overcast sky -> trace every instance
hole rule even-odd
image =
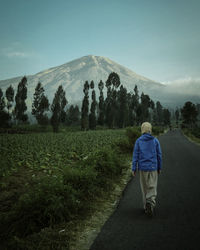
[[[63,64],[70,61],[86,55],[90,55],[105,56],[118,63],[129,68],[138,74],[160,82],[170,82],[178,79],[191,78],[200,78],[200,0],[0,0],[0,30],[1,34],[0,43],[0,80],[18,76],[34,74],[45,69]]]

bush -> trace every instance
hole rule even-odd
[[[184,133],[189,136],[191,135],[197,138],[200,138],[200,128],[198,127],[192,129],[186,128],[184,128]]]
[[[133,151],[133,149],[135,142],[141,135],[140,128],[138,127],[128,127],[126,130],[126,139],[122,140],[119,145],[121,149],[126,151],[131,152]]]
[[[76,212],[77,208],[77,191],[73,189],[70,183],[63,185],[62,179],[57,176],[55,177],[44,177],[39,180],[37,184],[32,187],[27,188],[27,192],[25,194],[21,195],[18,201],[11,211],[1,214],[1,226],[0,230],[2,235],[9,236],[25,237],[30,234],[41,231],[41,229],[63,221],[68,221],[72,218],[72,213]]]
[[[82,164],[79,161],[79,166],[74,166],[74,168],[67,168],[64,170],[63,177],[63,181],[64,185],[70,184],[71,185],[73,189],[77,191],[76,204],[76,210],[80,208],[82,212],[84,212],[84,208],[87,208],[89,204],[88,202],[92,199],[93,199],[97,191],[96,182],[97,174],[95,170],[90,166],[81,167]]]
[[[200,138],[200,128],[195,128],[194,129],[193,128],[191,132],[195,137]]]
[[[158,136],[159,134],[164,133],[164,127],[158,126],[153,126],[152,129],[152,133],[154,136]]]
[[[110,190],[113,184],[113,180],[120,175],[125,164],[121,159],[120,154],[115,147],[113,148],[107,146],[95,152],[86,158],[76,162],[73,167],[66,167],[58,170],[48,176],[40,175],[34,179],[34,182],[26,187],[26,192],[21,194],[10,209],[1,213],[0,222],[0,228],[1,242],[5,243],[7,241],[13,244],[17,242],[21,245],[26,244],[22,242],[33,235],[41,232],[42,229],[55,226],[61,223],[65,223],[85,214],[90,210],[91,202],[105,191]]]

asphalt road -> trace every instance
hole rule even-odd
[[[163,167],[161,175],[159,176],[158,187],[157,205],[154,218],[149,218],[143,213],[142,206],[142,200],[138,175],[130,181],[125,190],[118,207],[104,225],[101,231],[89,250],[133,250],[135,249],[142,250],[146,249],[151,250],[173,250],[177,249],[184,250],[196,250],[200,249],[200,146],[189,141],[178,131],[171,131],[164,135],[158,138],[161,145],[163,157]]]

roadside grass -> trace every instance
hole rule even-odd
[[[200,128],[197,128],[193,130],[188,129],[184,128],[183,130],[182,128],[183,133],[187,138],[200,145]]]

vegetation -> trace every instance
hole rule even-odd
[[[183,120],[183,125],[184,127],[193,128],[196,126],[198,113],[196,106],[192,103],[190,102],[186,102],[182,109],[181,108],[181,112]]]
[[[51,106],[52,115],[51,118],[51,123],[54,132],[58,132],[60,123],[64,123],[66,118],[65,107],[67,104],[67,100],[65,96],[65,92],[63,89],[62,85],[61,84],[58,88],[57,92],[55,94],[52,105]]]
[[[81,129],[84,130],[88,130],[89,126],[89,113],[88,115],[89,111],[89,84],[87,80],[84,85],[84,87],[83,91],[85,95],[82,103],[81,114]]]
[[[55,228],[62,224],[67,228],[71,222],[84,215],[91,210],[91,204],[95,201],[96,197],[102,196],[112,188],[113,182],[121,173],[123,168],[127,167],[126,155],[122,154],[122,149],[118,146],[125,135],[125,130],[102,130],[98,131],[57,133],[42,133],[21,135],[2,134],[0,142],[0,156],[1,160],[0,181],[1,185],[0,204],[0,224],[1,246],[6,249],[50,249],[50,244],[57,250],[65,242],[65,249],[67,249],[67,240],[70,236],[70,232],[66,232],[65,240],[59,241],[59,234],[52,236],[55,232]]]
[[[26,102],[25,102],[27,98],[27,78],[25,77],[24,76],[18,85],[18,88],[17,93],[15,97],[15,103],[16,103],[14,111],[14,117],[17,123],[23,123],[27,122],[28,118],[27,114],[25,113],[27,109]]]
[[[56,92],[53,100],[51,104],[45,94],[45,91],[40,82],[37,84],[33,98],[32,109],[32,113],[43,132],[47,127],[50,123],[54,132],[59,132],[59,128],[64,125],[68,126],[79,125],[83,131],[90,129],[93,130],[100,126],[104,128],[124,128],[128,126],[139,126],[143,121],[148,121],[157,126],[171,126],[171,113],[168,109],[163,108],[159,101],[155,104],[148,95],[143,93],[139,96],[139,91],[137,86],[134,87],[134,92],[128,92],[126,88],[122,85],[118,74],[111,71],[105,84],[107,91],[107,95],[104,99],[104,84],[101,79],[98,85],[99,91],[99,100],[97,101],[94,81],[91,81],[90,84],[86,81],[83,88],[84,96],[80,113],[79,108],[80,107],[71,105],[67,106],[68,102],[62,85],[59,86]],[[0,128],[7,128],[12,126],[15,124],[28,124],[28,119],[26,102],[27,96],[27,78],[24,76],[18,85],[18,89],[15,98],[15,106],[13,109],[14,91],[11,85],[4,94],[0,88],[0,116],[1,120],[0,124]],[[90,88],[92,92],[90,96]]]
[[[49,102],[47,98],[44,94],[44,88],[43,88],[41,83],[39,82],[36,87],[35,90],[34,96],[34,100],[32,106],[32,115],[34,115],[39,125],[46,127],[48,124],[48,117],[46,113],[44,112],[49,110]]]

